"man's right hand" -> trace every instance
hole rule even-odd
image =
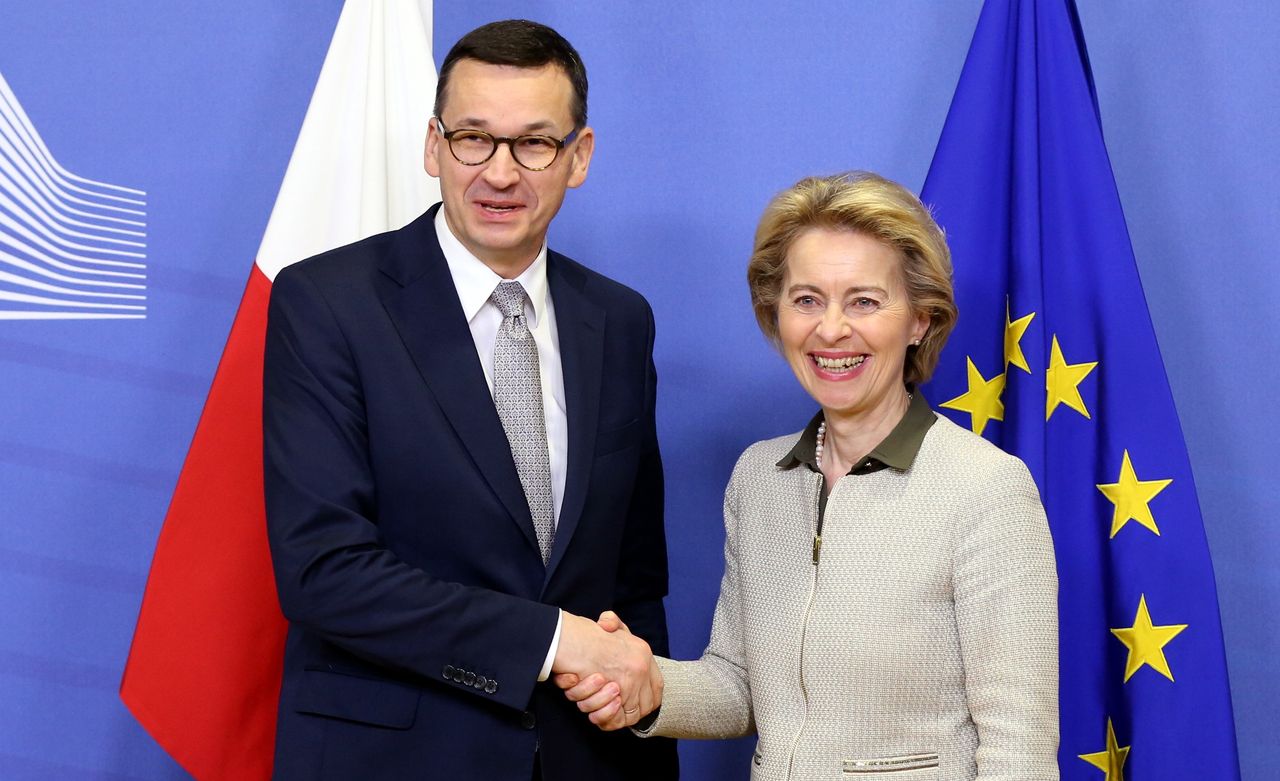
[[[615,730],[633,725],[660,705],[663,685],[662,677],[647,642],[631,633],[615,613],[606,610],[597,622],[565,612],[560,643],[552,667],[556,682],[589,718],[595,724],[605,730]]]

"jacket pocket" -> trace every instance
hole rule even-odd
[[[420,693],[416,688],[389,681],[366,678],[325,670],[304,670],[295,699],[295,710],[300,713],[339,719],[393,729],[405,730],[411,727],[415,721]]]
[[[939,763],[939,756],[935,751],[906,755],[843,760],[842,775],[846,778],[884,778],[896,781],[923,781],[937,778]]]

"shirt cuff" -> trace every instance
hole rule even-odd
[[[537,679],[538,682],[543,682],[549,679],[560,639],[563,620],[563,610],[558,613],[557,625],[546,657]]]

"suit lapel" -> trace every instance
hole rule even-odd
[[[394,246],[382,263],[383,284],[379,285],[379,296],[421,376],[482,475],[537,552],[538,547],[531,516],[505,435],[493,404],[468,325],[435,233],[434,220],[438,205],[399,232]]]
[[[554,252],[548,252],[548,282],[554,306],[564,382],[568,435],[568,456],[566,485],[552,551],[548,564],[546,583],[550,580],[570,541],[581,517],[587,492],[598,424],[603,361],[605,312],[589,299],[584,289],[585,277],[567,259]]]

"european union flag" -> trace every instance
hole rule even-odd
[[[1069,0],[986,0],[922,196],[949,235],[961,318],[927,394],[959,422],[1025,460],[1039,484],[1053,532],[1060,576],[1061,778],[1085,781],[1239,779],[1235,739],[1214,578],[1185,445],[1143,293],[1103,138],[1090,67],[1075,5]]]

